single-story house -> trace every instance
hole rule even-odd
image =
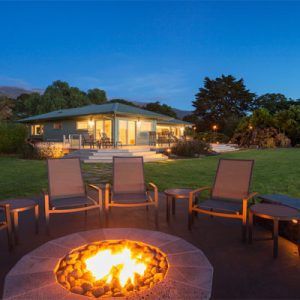
[[[30,117],[20,120],[20,122],[27,124],[30,128],[30,136],[47,142],[63,142],[72,138],[72,136],[87,134],[92,135],[97,141],[104,135],[110,139],[115,146],[118,142],[124,145],[149,145],[150,136],[156,136],[170,132],[178,138],[182,136],[186,127],[191,127],[192,124],[184,121],[175,119],[165,115],[159,114],[154,112],[120,103],[106,103],[101,105],[94,104],[76,108],[64,109]]]

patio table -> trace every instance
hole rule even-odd
[[[298,198],[293,198],[285,195],[277,194],[267,194],[263,195],[259,195],[258,198],[259,198],[264,202],[274,204],[279,204],[284,205],[300,210],[300,199]]]
[[[176,199],[188,199],[189,197],[189,193],[194,190],[193,189],[187,188],[176,188],[172,189],[168,189],[164,191],[164,192],[166,196],[166,216],[167,222],[169,222],[170,216],[170,199],[172,199],[172,213],[174,216],[175,212],[175,208],[176,204],[175,203]]]
[[[286,206],[275,204],[271,204],[259,203],[250,207],[249,216],[249,243],[252,243],[253,219],[254,215],[265,219],[269,219],[273,221],[273,255],[275,259],[278,255],[278,229],[279,221],[293,221],[293,220],[297,221],[300,227],[300,212],[296,209]],[[299,237],[298,240],[298,251],[300,256],[300,250]]]
[[[35,216],[35,230],[37,234],[38,232],[39,211],[39,206],[34,200],[28,199],[12,199],[8,200],[4,200],[0,202],[2,204],[9,204],[10,206],[11,217],[13,226],[13,232],[15,239],[16,244],[18,244],[19,240],[18,229],[19,231],[19,213],[32,209],[34,210]]]

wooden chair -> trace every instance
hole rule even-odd
[[[239,219],[242,221],[242,238],[244,242],[246,240],[248,205],[249,201],[258,193],[249,193],[254,162],[253,160],[221,159],[220,158],[215,179],[212,189],[209,187],[203,187],[190,192],[189,197],[189,229],[191,229],[194,214],[201,213],[219,217]],[[209,199],[199,203],[196,196],[206,190],[210,190],[210,195]]]
[[[90,184],[86,186],[83,181],[80,160],[77,158],[68,158],[66,159],[48,159],[47,163],[48,165],[48,192],[44,194],[45,213],[47,229],[47,233],[49,234],[49,227],[50,215],[52,214],[71,213],[85,211],[85,221],[87,217],[87,211],[93,209],[99,209],[99,222],[100,222],[102,203],[102,191],[100,187]],[[88,195],[88,189],[91,189],[97,192],[98,197],[97,201]]]
[[[87,133],[83,133],[82,136],[82,144],[84,148],[86,144],[87,145],[91,148],[94,148],[96,144],[97,146],[97,142],[94,138],[94,136]]]
[[[148,209],[149,206],[153,206],[155,211],[155,224],[158,228],[158,190],[155,184],[151,183],[146,187],[144,176],[144,168],[143,157],[113,157],[113,184],[111,188],[110,184],[106,184],[105,195],[105,208],[106,224],[108,227],[108,216],[109,212],[112,207],[140,207],[144,206]],[[154,198],[150,195],[149,191],[150,187],[154,192]]]
[[[12,228],[11,216],[10,211],[10,205],[8,204],[0,204],[0,215],[4,216],[2,217],[4,218],[0,218],[0,230],[5,229],[7,232],[8,244],[10,252],[13,248]]]

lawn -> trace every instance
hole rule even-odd
[[[197,187],[211,184],[214,176],[219,157],[249,159],[255,159],[253,186],[252,190],[261,193],[281,193],[296,197],[300,197],[300,149],[275,149],[273,150],[250,150],[196,159],[175,160],[156,163],[150,163],[146,164],[145,169],[147,180],[156,183],[161,191],[167,188],[174,187]],[[46,172],[46,165],[44,161],[23,160],[12,157],[0,157],[0,199],[6,198],[30,196],[39,194],[42,188],[47,187]],[[111,164],[90,164],[83,166],[86,180],[93,183],[111,181]]]

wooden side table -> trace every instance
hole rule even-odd
[[[37,234],[39,230],[38,226],[39,218],[39,206],[34,200],[28,199],[12,199],[10,200],[5,200],[0,202],[2,204],[9,204],[10,206],[10,210],[13,227],[13,232],[15,239],[16,244],[18,244],[19,240],[19,233],[18,235],[19,227],[19,213],[32,209],[34,210],[35,216],[35,230]]]
[[[289,221],[296,220],[300,227],[300,212],[296,209],[282,205],[270,204],[259,203],[254,205],[250,207],[249,216],[249,243],[252,243],[253,219],[254,215],[265,219],[269,219],[273,221],[273,255],[275,259],[278,255],[278,229],[279,221]],[[298,251],[300,256],[300,241],[298,237]]]
[[[168,189],[164,191],[164,192],[166,196],[166,216],[167,222],[169,222],[170,216],[170,200],[172,200],[172,213],[174,216],[176,208],[176,202],[175,204],[176,199],[189,199],[189,193],[194,190],[193,189],[185,188],[179,188],[175,189]]]

